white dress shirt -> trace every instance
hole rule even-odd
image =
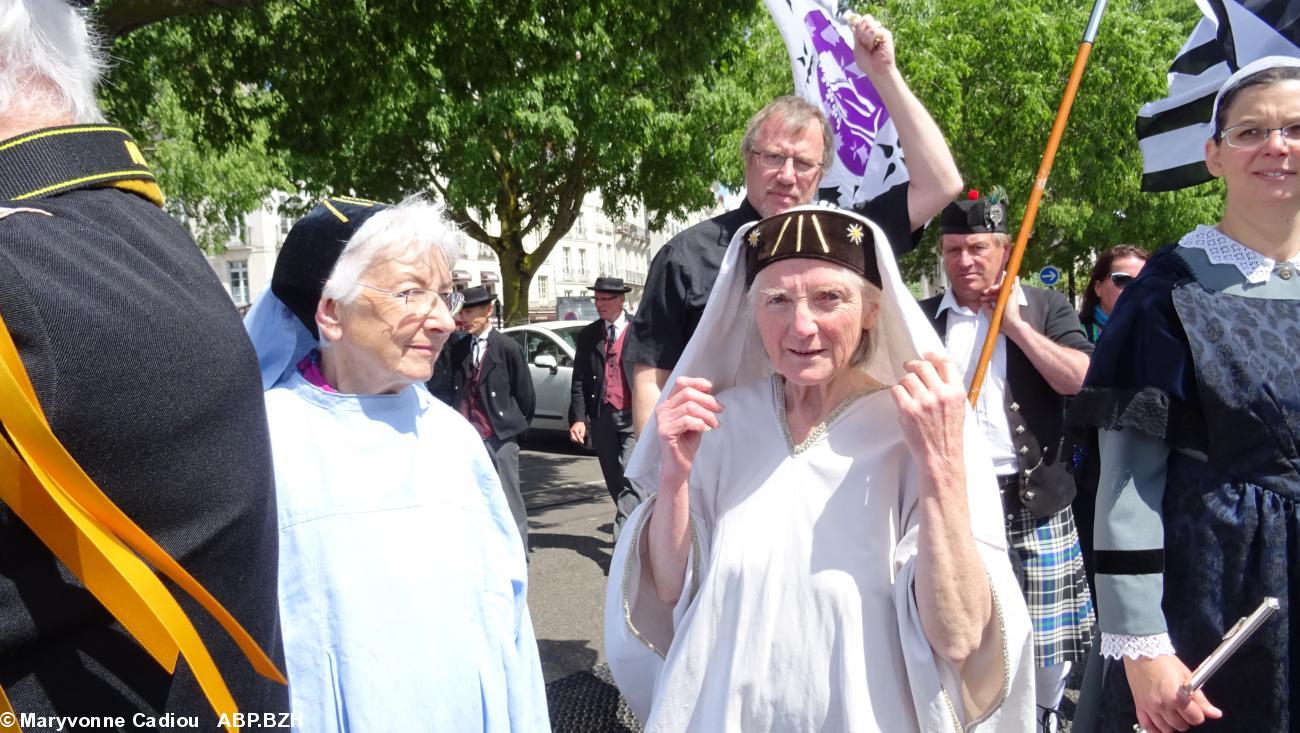
[[[1006,336],[1000,333],[974,412],[988,440],[996,474],[1000,476],[1014,474],[1020,469],[1011,438],[1011,431],[1005,405],[1006,361]],[[964,383],[968,388],[972,382],[983,344],[988,334],[989,318],[985,313],[973,311],[958,304],[950,288],[944,295],[939,305],[938,313],[948,310],[945,341],[948,354],[964,375]],[[1028,305],[1023,290],[1016,290],[1021,307]]]
[[[612,325],[614,329],[614,341],[619,338],[629,323],[625,311],[620,311],[618,316],[615,321],[611,322],[606,320],[604,321],[607,338],[609,333],[610,326]]]
[[[486,341],[489,335],[493,331],[491,324],[480,334],[476,335],[470,334],[474,340],[471,345],[473,362],[476,370],[480,364],[483,356],[486,350]]]

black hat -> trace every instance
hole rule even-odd
[[[468,287],[463,291],[464,299],[464,307],[471,307],[494,301],[494,296],[486,287],[480,286]]]
[[[1007,218],[1006,193],[997,186],[989,196],[983,196],[976,190],[969,191],[965,199],[952,202],[940,214],[941,234],[1007,233]]]
[[[625,293],[632,291],[632,287],[625,285],[622,278],[608,277],[598,277],[594,285],[587,288],[596,292]]]
[[[277,258],[271,283],[271,290],[300,320],[315,337],[319,338],[315,316],[325,283],[332,272],[347,242],[371,216],[388,208],[387,204],[352,198],[326,198],[292,227]]]
[[[747,288],[763,268],[780,260],[792,258],[810,258],[833,262],[856,272],[877,286],[882,284],[876,261],[873,232],[860,218],[838,209],[826,208],[800,208],[767,218],[756,224],[745,236],[746,284]]]

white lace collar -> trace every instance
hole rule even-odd
[[[1204,225],[1200,225],[1180,239],[1179,246],[1203,250],[1211,263],[1232,265],[1238,269],[1250,284],[1267,283],[1277,262],[1238,242],[1215,228]],[[1289,261],[1300,269],[1300,256]]]

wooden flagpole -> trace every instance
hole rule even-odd
[[[1018,276],[1024,252],[1053,163],[1105,9],[1108,0],[1096,0],[1082,40],[1079,45],[1075,60],[1028,202],[1007,267],[992,316],[989,329],[968,394],[969,403],[975,405],[999,335],[1006,304]]]

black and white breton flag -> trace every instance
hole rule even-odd
[[[1136,129],[1143,160],[1142,191],[1170,191],[1203,183],[1212,179],[1204,163],[1204,144],[1213,134],[1211,123],[1213,102],[1219,88],[1234,71],[1259,58],[1272,55],[1300,56],[1300,0],[1196,0],[1204,15],[1170,67],[1168,97],[1142,106],[1138,114]]]

